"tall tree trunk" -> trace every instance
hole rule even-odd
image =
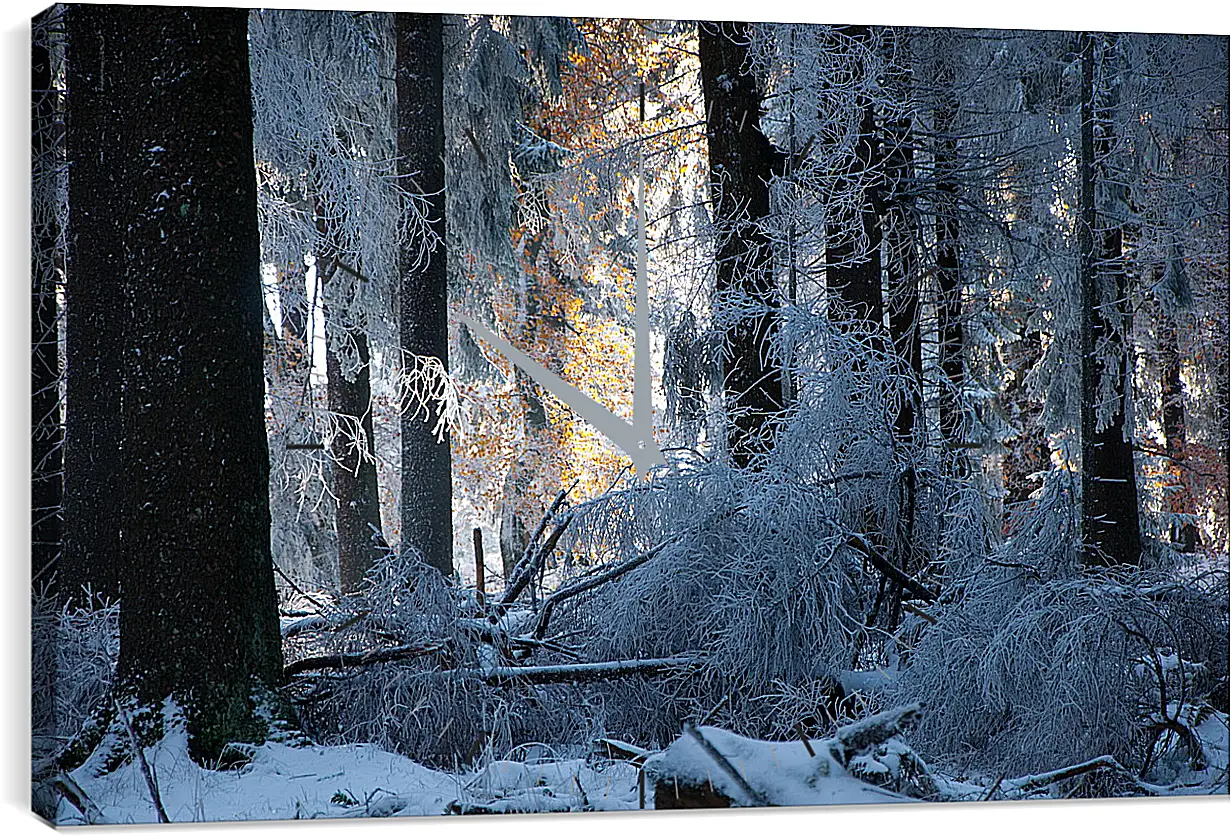
[[[120,80],[108,60],[122,31],[122,22],[111,7],[81,4],[69,7],[65,14],[66,38],[66,150],[72,164],[68,180],[68,225],[66,267],[65,423],[63,501],[63,547],[59,570],[60,592],[68,600],[79,598],[85,585],[96,594],[113,599],[119,594],[116,566],[120,559],[120,513],[125,484],[121,463],[122,440],[120,367],[126,319],[121,286],[123,226],[112,186],[119,170],[124,116],[117,107],[116,92]]]
[[[957,138],[954,134],[958,103],[953,92],[953,71],[947,61],[941,61],[937,75],[938,98],[933,115],[936,138],[934,148],[936,264],[939,361],[942,377],[938,399],[939,427],[942,444],[950,461],[961,470],[964,463],[965,424],[962,407],[965,382],[964,342],[960,240]]]
[[[31,565],[32,601],[31,664],[32,682],[31,705],[32,759],[36,763],[53,755],[59,748],[56,714],[56,619],[58,615],[55,582],[61,543],[62,450],[63,430],[59,393],[61,370],[59,357],[56,261],[59,224],[57,216],[56,171],[61,162],[49,30],[55,14],[48,12],[35,19],[32,29],[31,56],[32,219],[31,394],[32,433],[31,438]],[[55,820],[56,796],[45,775],[32,777],[32,807],[42,818]]]
[[[1138,565],[1142,556],[1135,472],[1131,443],[1125,425],[1126,404],[1131,397],[1131,380],[1126,362],[1128,329],[1123,308],[1127,287],[1123,250],[1123,231],[1113,222],[1098,225],[1099,212],[1095,202],[1097,178],[1112,145],[1111,112],[1097,105],[1094,68],[1096,56],[1095,36],[1085,32],[1081,37],[1080,213],[1078,235],[1082,299],[1080,416],[1082,461],[1081,480],[1084,561],[1090,566]],[[1102,382],[1111,380],[1114,403],[1109,410],[1100,410]]]
[[[408,187],[425,197],[429,219],[438,238],[425,266],[414,272],[417,242],[406,243],[401,255],[401,347],[405,353],[436,358],[448,368],[448,334],[443,105],[443,22],[441,14],[398,14],[395,19],[397,106],[397,139],[400,174]],[[450,443],[447,431],[439,442],[435,435],[439,405],[426,405],[428,419],[413,407],[404,414],[402,432],[402,546],[418,548],[426,562],[447,577],[453,577],[452,488]]]
[[[726,402],[734,424],[728,441],[732,461],[739,467],[747,467],[764,440],[767,423],[783,406],[782,371],[769,360],[768,347],[777,332],[771,243],[758,223],[769,215],[769,180],[782,161],[760,128],[762,96],[748,68],[749,24],[700,22],[698,26],[701,79],[707,117],[706,124],[714,217],[720,233],[717,252],[717,293],[737,291],[765,305],[764,312],[733,325],[724,336],[725,384]]]
[[[884,218],[886,245],[886,290],[889,330],[894,352],[906,368],[905,389],[894,420],[894,446],[897,459],[902,468],[898,507],[898,525],[893,542],[896,564],[911,576],[920,564],[915,555],[918,486],[915,467],[924,441],[921,424],[923,368],[916,216],[906,186],[913,178],[913,152],[909,118],[888,125],[885,158],[887,189],[886,214]],[[896,624],[899,613],[901,590],[896,588],[889,608],[891,625]]]
[[[872,105],[861,97],[855,105],[860,123],[854,147],[833,188],[840,194],[850,192],[856,196],[848,215],[835,217],[825,225],[825,274],[830,319],[844,329],[862,333],[872,332],[875,347],[883,348],[882,329],[885,311],[883,298],[881,250],[882,230],[876,201],[881,184],[873,182],[878,153],[876,124]],[[859,44],[868,40],[870,34],[866,26],[841,26],[834,30],[835,49],[843,49],[842,40]]]
[[[879,217],[867,188],[863,187],[859,217],[835,221],[826,225],[825,267],[826,285],[830,303],[830,318],[843,327],[872,332],[874,345],[882,346],[881,329],[884,319],[884,308],[881,279],[882,264],[880,251],[882,236]],[[862,108],[860,133],[856,148],[838,189],[848,189],[867,176],[875,161],[875,128],[871,106]]]
[[[123,123],[122,158],[102,182],[111,213],[120,218],[131,337],[124,350],[124,479],[119,684],[155,711],[169,695],[184,709],[190,735],[190,753],[200,761],[218,759],[228,741],[261,741],[266,730],[253,712],[252,691],[256,685],[275,686],[281,679],[282,661],[270,549],[270,521],[262,359],[262,296],[252,140],[252,114],[245,10],[94,6],[97,21],[120,35],[107,55],[111,100]],[[95,163],[77,155],[73,165]]]

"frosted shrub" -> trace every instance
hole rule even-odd
[[[921,700],[926,708],[912,741],[922,752],[966,770],[1025,772],[1056,768],[1109,753],[1133,771],[1148,767],[1156,741],[1148,728],[1162,717],[1174,719],[1184,705],[1204,702],[1193,678],[1168,672],[1164,661],[1203,662],[1199,670],[1226,669],[1225,636],[1226,574],[1200,587],[1160,571],[1088,572],[1073,560],[1074,550],[1064,537],[1044,539],[1042,526],[1003,546],[980,565],[950,581],[944,603],[936,608],[937,623],[924,634],[905,671],[890,690],[890,700]],[[1053,521],[1052,533],[1067,531],[1062,522]],[[1035,552],[1044,541],[1051,541],[1051,552]]]
[[[666,542],[657,557],[622,577],[570,601],[557,626],[586,632],[586,657],[598,660],[659,658],[696,653],[699,669],[678,678],[598,687],[611,693],[607,707],[621,707],[603,718],[608,730],[644,741],[666,741],[677,733],[682,719],[706,715],[752,735],[770,733],[776,722],[768,696],[779,693],[784,685],[833,684],[836,671],[846,665],[859,624],[852,552],[845,545],[846,533],[833,523],[825,500],[805,486],[715,465],[691,473],[659,479],[652,487],[615,494],[585,510],[572,546],[598,546],[624,529],[614,522],[623,519],[640,544]]]
[[[54,723],[47,718],[35,719],[34,730],[51,733],[54,741],[36,743],[36,749],[48,757],[79,735],[109,697],[119,651],[119,604],[95,597],[87,592],[82,603],[58,607],[50,597],[37,597],[33,605],[32,633],[35,640],[34,659],[36,684],[51,685],[54,699]],[[50,703],[37,701],[34,707],[50,709]],[[54,666],[54,673],[38,672],[38,668]]]

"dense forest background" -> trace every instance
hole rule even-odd
[[[632,763],[668,746],[694,723],[769,742],[846,742],[836,770],[913,798],[1226,792],[1228,473],[1228,42],[1227,37],[463,15],[67,6],[37,17],[33,29],[32,348],[35,807],[92,818],[85,782],[145,761],[143,748],[182,726],[188,755],[210,768],[251,765],[258,742],[371,743],[441,771],[475,770],[533,746],[574,757],[613,739]],[[648,472],[525,365],[465,324],[480,323],[623,422],[651,413],[664,466]],[[884,736],[864,755],[842,733],[873,718]],[[634,358],[648,362],[649,393],[637,391]],[[648,318],[650,345],[635,353],[638,318]],[[730,799],[771,802],[740,786]]]

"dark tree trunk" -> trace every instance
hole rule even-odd
[[[269,460],[264,422],[262,352],[262,285],[260,280],[246,10],[96,7],[108,29],[122,33],[108,53],[106,78],[115,85],[110,99],[124,122],[123,157],[105,191],[110,212],[120,218],[131,338],[124,352],[124,484],[119,683],[145,706],[157,708],[172,695],[185,710],[194,759],[215,760],[230,741],[260,741],[266,731],[253,712],[252,689],[281,680],[282,660],[270,549]]]
[[[353,373],[353,380],[347,380],[332,341],[339,337],[332,335],[327,354],[328,398],[330,412],[345,418],[332,442],[332,485],[337,504],[335,516],[340,584],[344,592],[357,592],[365,575],[388,547],[382,535],[371,403],[369,345],[367,335],[360,329],[345,329],[344,335],[355,344],[360,365]],[[327,320],[327,330],[340,329],[337,323]]]
[[[398,14],[395,20],[399,172],[408,187],[426,198],[431,226],[439,237],[425,265],[415,270],[417,242],[406,243],[401,255],[401,346],[405,353],[435,358],[448,368],[448,327],[445,229],[443,95],[443,31],[441,14]],[[426,562],[447,577],[453,577],[452,488],[450,443],[447,431],[440,441],[435,436],[439,405],[426,405],[428,418],[412,405],[404,415],[402,429],[402,545],[418,549]]]
[[[32,578],[36,590],[52,591],[61,541],[62,450],[63,434],[59,388],[61,375],[58,340],[58,307],[56,281],[56,252],[59,229],[56,214],[55,171],[60,163],[50,49],[45,36],[36,35],[32,43],[32,188],[33,192],[31,269],[32,283],[31,331],[32,343],[31,376],[32,458]]]
[[[882,265],[880,251],[882,236],[879,218],[868,190],[865,186],[862,190],[859,218],[850,218],[826,224],[825,271],[826,283],[830,304],[830,318],[842,326],[863,332],[872,331],[874,346],[884,346],[881,338],[884,312],[881,278]],[[841,190],[853,188],[852,184],[867,176],[875,161],[876,136],[872,110],[869,106],[862,109],[860,133],[855,151],[837,187]]]
[[[1188,517],[1195,513],[1195,502],[1185,470],[1187,434],[1178,337],[1176,324],[1171,314],[1160,310],[1157,314],[1157,337],[1161,368],[1161,382],[1162,422],[1166,453],[1169,459],[1168,469],[1173,478],[1167,503],[1170,513]],[[1174,548],[1186,553],[1195,552],[1198,544],[1198,529],[1191,520],[1172,525],[1169,535]]]
[[[918,486],[915,467],[925,440],[921,423],[923,366],[920,314],[919,262],[917,254],[917,221],[908,185],[913,178],[913,152],[909,118],[888,125],[885,147],[885,167],[887,186],[886,213],[883,219],[886,242],[886,290],[889,332],[895,354],[905,366],[904,390],[894,421],[894,450],[902,469],[898,502],[899,513],[893,552],[897,566],[911,576],[921,563],[915,555]],[[896,625],[900,610],[901,587],[895,589],[889,609],[891,625]]]
[[[938,406],[941,443],[954,464],[964,463],[965,425],[962,406],[965,383],[964,343],[958,185],[958,146],[954,131],[958,104],[952,92],[953,82],[952,70],[947,62],[942,62],[937,77],[938,97],[933,116],[936,141],[934,146],[935,214],[938,341],[939,364],[943,379],[940,383]]]
[[[63,431],[59,390],[61,373],[58,343],[58,307],[56,291],[56,256],[58,236],[56,170],[61,163],[49,30],[51,13],[46,13],[33,23],[31,49],[32,223],[31,392],[32,396],[31,473],[32,548],[31,559],[32,604],[31,659],[31,757],[35,764],[52,756],[59,748],[56,709],[56,573],[61,544],[62,447]],[[32,809],[43,818],[54,822],[57,799],[49,784],[49,772],[32,777]]]
[[[706,125],[714,218],[719,231],[717,258],[717,293],[740,292],[765,305],[764,312],[732,326],[724,336],[725,390],[727,407],[734,420],[728,444],[733,463],[741,468],[749,465],[756,451],[765,445],[766,425],[783,406],[782,370],[770,360],[769,349],[778,327],[772,259],[772,247],[759,222],[769,215],[769,179],[783,162],[760,128],[761,94],[748,68],[748,23],[702,23],[698,25],[701,78],[707,118]]]
[[[1125,407],[1132,394],[1126,363],[1128,325],[1122,308],[1127,289],[1121,229],[1112,222],[1099,227],[1095,197],[1098,172],[1112,145],[1110,113],[1097,106],[1094,81],[1095,37],[1087,32],[1081,38],[1080,220],[1077,226],[1082,299],[1081,358],[1081,419],[1083,555],[1087,566],[1138,565],[1142,556],[1135,472],[1131,443],[1125,428]],[[1100,422],[1100,383],[1109,378],[1113,383],[1114,403],[1105,422]]]
[[[122,218],[114,191],[119,172],[124,119],[115,99],[120,78],[103,67],[124,28],[113,7],[74,4],[66,12],[66,150],[72,164],[68,182],[69,209],[66,266],[66,395],[63,500],[63,549],[59,568],[60,594],[68,600],[80,597],[83,586],[112,600],[119,595],[116,567],[120,559],[120,513],[125,484],[121,466],[122,441],[120,364],[127,316],[122,296]]]
[[[877,130],[872,105],[861,98],[856,105],[860,122],[857,139],[843,171],[839,172],[834,188],[839,193],[856,192],[854,206],[845,217],[837,217],[827,223],[825,233],[825,276],[830,319],[844,329],[862,334],[872,333],[875,348],[883,348],[884,304],[883,300],[881,251],[882,231],[878,209],[874,202],[875,192],[882,184],[873,182],[878,153]],[[841,26],[834,30],[835,49],[842,49],[841,41],[863,42],[869,38],[868,28],[861,26]]]

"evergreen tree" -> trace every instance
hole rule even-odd
[[[443,93],[444,48],[442,15],[398,13],[395,19],[397,105],[396,109],[399,173],[406,187],[427,201],[427,219],[434,235],[424,259],[420,259],[421,242],[405,242],[401,255],[401,347],[404,354],[435,359],[448,370],[448,280],[446,246]],[[447,577],[453,576],[452,485],[450,444],[447,429],[437,438],[438,404],[410,405],[402,420],[402,545],[418,549],[426,562]]]
[[[760,129],[762,95],[748,65],[749,25],[745,23],[699,23],[698,30],[702,90],[704,95],[714,217],[719,237],[716,255],[717,293],[747,297],[761,311],[741,318],[724,332],[724,390],[732,427],[728,442],[731,459],[738,467],[748,466],[763,440],[767,424],[783,406],[782,371],[770,358],[768,350],[777,329],[771,242],[759,223],[769,215],[769,180],[782,165],[782,157]]]
[[[218,759],[231,741],[261,741],[265,731],[254,712],[253,689],[274,687],[281,679],[282,661],[270,551],[269,458],[264,423],[262,355],[262,310],[246,10],[83,7],[91,30],[115,34],[108,42],[107,93],[121,128],[107,146],[120,157],[97,184],[122,232],[120,260],[107,268],[122,272],[128,327],[122,353],[124,426],[119,581],[123,596],[117,676],[121,692],[134,694],[140,706],[159,710],[164,699],[173,698],[185,712],[193,757],[202,761]],[[89,495],[80,501],[97,504],[103,496]]]

